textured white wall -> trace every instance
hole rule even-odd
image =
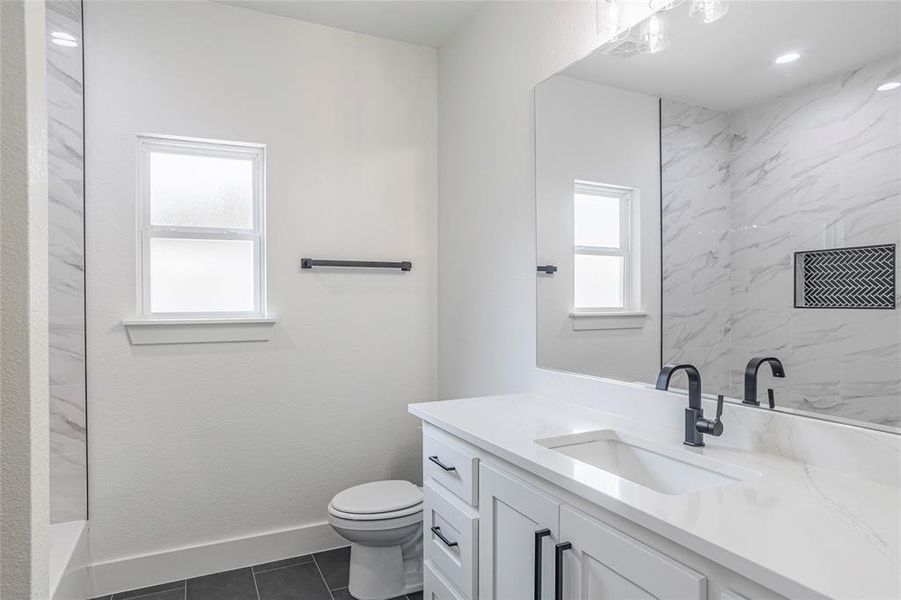
[[[86,4],[88,362],[91,547],[95,562],[322,522],[330,496],[351,485],[381,478],[419,478],[418,422],[406,413],[406,404],[434,399],[436,392],[436,52],[432,49],[355,34],[215,3],[103,2]],[[134,180],[135,133],[150,132],[267,143],[269,312],[278,319],[271,342],[131,347],[120,321],[136,316]],[[415,264],[411,273],[298,272],[298,260],[307,254],[324,258],[409,259]]]
[[[660,365],[660,219],[659,106],[658,98],[557,74],[542,83],[535,90],[537,228],[538,263],[559,265],[553,277],[538,277],[538,364],[543,367],[632,381],[653,382]],[[633,262],[640,291],[637,309],[648,313],[640,328],[612,330],[574,330],[572,321],[574,276],[573,261],[573,183],[577,179],[635,188],[632,228]]]
[[[440,49],[439,56],[439,333],[439,397],[449,398],[529,389],[536,361],[535,292],[536,272],[533,115],[532,90],[536,84],[588,53],[606,38],[603,16],[599,20],[595,1],[581,2],[501,2],[488,4]],[[626,22],[636,22],[649,10],[645,1],[627,5]]]
[[[44,600],[48,597],[49,456],[48,355],[47,113],[44,3],[38,2],[7,1],[0,3],[0,213],[0,354],[0,533],[0,598]]]

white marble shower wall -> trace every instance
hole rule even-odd
[[[701,367],[705,391],[742,398],[744,367],[751,356],[773,353],[785,362],[786,380],[773,379],[766,370],[761,373],[760,398],[764,402],[766,387],[774,387],[779,405],[892,426],[901,426],[901,310],[822,310],[793,308],[793,255],[795,251],[901,242],[901,93],[876,91],[877,86],[899,72],[899,57],[889,57],[835,78],[741,110],[721,112],[664,100],[662,117],[664,273],[664,360],[685,360]]]
[[[85,519],[87,510],[86,469],[85,355],[84,186],[82,28],[82,8],[80,0],[49,0],[46,5],[47,33],[47,63],[49,191],[49,274],[50,360],[50,478],[52,523]]]

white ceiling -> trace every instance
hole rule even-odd
[[[735,109],[786,93],[810,83],[817,82],[901,50],[901,1],[740,1],[732,0],[730,12],[720,21],[705,25],[690,21],[685,5],[671,11],[671,46],[660,53],[623,58],[595,53],[566,69],[563,74],[652,95],[721,110]],[[773,65],[773,58],[790,51],[802,52],[801,60],[785,65]]]
[[[439,47],[467,20],[481,7],[483,0],[218,0],[224,3],[258,11],[352,31],[425,46]]]

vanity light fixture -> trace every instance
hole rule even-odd
[[[77,39],[72,35],[65,32],[56,31],[51,33],[51,40],[54,44],[65,47],[78,47]]]
[[[800,52],[792,51],[779,56],[774,60],[774,64],[786,64],[794,62],[798,60],[801,56]]]
[[[878,86],[876,89],[881,92],[886,91],[890,91],[901,87],[901,82],[897,81],[889,81]]]
[[[725,16],[729,11],[729,4],[728,0],[692,0],[689,9],[689,16],[703,24],[707,24],[715,22]]]
[[[607,30],[613,32],[609,41],[613,42],[621,39],[629,34],[629,28],[623,22],[621,5],[618,0],[605,0],[607,8],[606,14]],[[606,28],[600,26],[600,21],[598,27],[599,31]],[[601,19],[601,13],[599,10],[597,18]]]
[[[669,47],[670,43],[670,36],[667,17],[662,13],[655,13],[645,20],[639,25],[638,36],[638,45],[642,53],[653,54],[662,51]]]

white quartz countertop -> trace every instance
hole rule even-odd
[[[671,429],[645,424],[640,421],[535,394],[506,395],[414,404],[408,408],[413,415],[587,500],[624,517],[787,597],[866,600],[901,599],[901,515],[901,488],[775,456],[728,446],[729,422],[721,439],[706,436],[707,447],[693,449],[682,444],[680,421]],[[602,429],[612,429],[676,449],[755,471],[761,476],[732,484],[680,495],[664,495],[534,443],[538,439]]]

